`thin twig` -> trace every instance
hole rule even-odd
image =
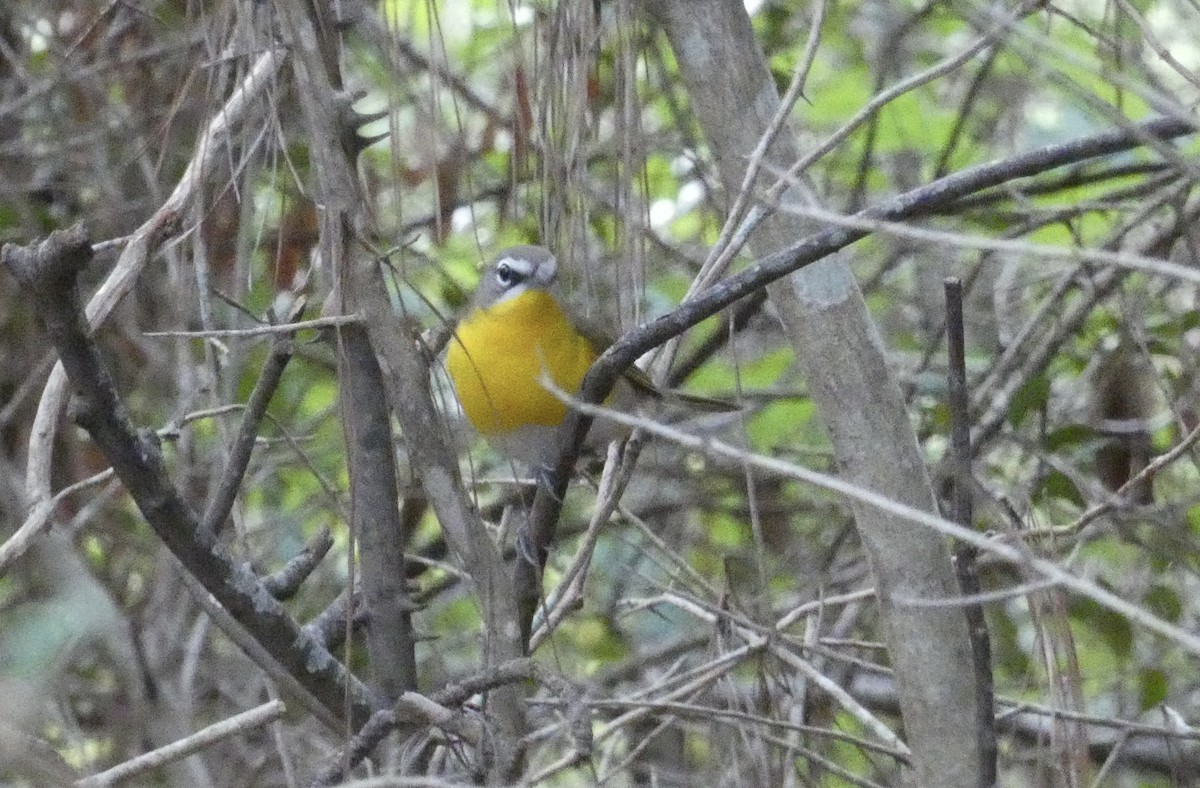
[[[196,152],[172,193],[159,209],[132,234],[116,265],[88,303],[86,313],[91,330],[98,328],[132,287],[155,252],[178,232],[183,216],[215,168],[224,164],[222,152],[234,129],[244,121],[260,95],[287,59],[285,51],[273,49],[260,55],[245,77],[199,138]],[[52,456],[66,394],[66,376],[61,364],[56,364],[45,386],[30,433],[26,474],[26,490],[31,499],[31,511],[23,526],[35,534],[48,526],[53,506],[46,506],[51,497]]]
[[[120,764],[105,771],[80,780],[75,783],[76,788],[103,788],[134,777],[197,752],[222,740],[245,732],[280,719],[286,711],[284,704],[278,700],[272,700],[257,707],[209,726],[191,735]]]
[[[219,482],[215,488],[201,519],[202,528],[216,534],[228,517],[241,487],[261,425],[270,401],[282,379],[283,373],[293,354],[294,345],[290,335],[281,335],[276,337],[244,410],[238,432],[231,445],[222,470]]]
[[[719,236],[703,266],[690,285],[684,300],[713,283],[725,272],[734,256],[740,251],[749,233],[740,231],[739,225],[756,223],[762,219],[742,221],[745,211],[755,192],[754,187],[765,159],[775,139],[783,129],[797,100],[802,96],[809,72],[815,56],[825,16],[827,3],[822,0],[816,4],[804,51],[796,68],[790,84],[769,124],[749,158],[742,184],[730,209]],[[785,179],[780,179],[768,192],[773,202],[779,197],[787,184]],[[762,212],[756,205],[755,214]]]
[[[774,639],[742,625],[730,624],[747,643],[747,647],[753,650],[765,649],[805,677],[831,697],[840,707],[852,716],[893,752],[902,754],[906,757],[911,754],[903,741],[886,725],[850,695],[848,691],[788,648],[781,647]],[[713,624],[717,623],[718,614],[697,605],[677,595],[666,593],[665,598],[669,599],[676,607]]]
[[[714,439],[695,436],[651,420],[572,400],[570,406],[593,418],[599,416],[646,431],[689,449],[750,463],[765,470],[802,481],[885,511],[969,544],[1015,565],[1024,566],[1171,641],[1195,655],[1200,655],[1200,637],[1162,619],[1125,600],[1093,581],[1078,576],[1049,561],[1018,547],[1001,542],[919,509],[898,502],[840,479],[775,458],[750,453]],[[908,600],[896,599],[901,605]]]
[[[821,231],[764,258],[716,284],[664,316],[634,328],[606,350],[591,366],[580,387],[579,397],[582,402],[603,402],[623,370],[646,352],[759,289],[833,253],[869,234],[863,229],[834,226]],[[996,185],[1074,163],[1139,147],[1145,138],[1168,139],[1196,132],[1195,122],[1169,117],[1037,149],[1002,160],[969,168],[890,199],[853,217],[860,220],[893,222],[930,214],[962,197]],[[538,566],[524,560],[517,562],[517,592],[536,602],[521,609],[526,629],[536,607],[542,566],[552,544],[568,482],[593,416],[574,409],[557,430],[558,457],[551,472],[554,484],[539,488],[530,514],[528,534]]]
[[[955,277],[944,280],[948,365],[948,404],[951,417],[951,436],[953,492],[951,519],[964,528],[973,529],[973,482],[969,403],[966,374],[962,281]],[[996,783],[998,749],[994,721],[994,684],[989,633],[981,602],[972,601],[965,604],[976,684],[978,728],[975,732],[979,746],[979,764],[980,786],[988,788]],[[977,563],[978,548],[959,542],[954,547],[955,568],[962,594],[969,598],[982,593]]]
[[[301,584],[310,576],[333,545],[333,538],[328,528],[322,525],[301,551],[276,572],[262,578],[263,585],[277,600],[287,600],[298,591]]]
[[[1123,484],[1106,500],[1091,507],[1072,523],[1061,526],[1029,529],[1026,534],[1033,536],[1053,535],[1058,536],[1076,534],[1092,522],[1125,504],[1130,493],[1149,483],[1156,475],[1190,451],[1200,440],[1200,425],[1185,436],[1183,440],[1169,451],[1157,457],[1139,472]]]
[[[820,220],[826,224],[927,242],[941,248],[947,246],[1045,258],[1112,266],[1196,284],[1200,282],[1200,270],[1166,260],[1133,253],[1042,244],[1009,239],[999,239],[933,230],[895,222],[857,216],[852,217],[817,208],[797,206],[785,206],[787,211]]]
[[[243,329],[221,329],[206,331],[165,331],[143,332],[143,336],[150,337],[198,338],[253,338],[280,335],[289,335],[302,330],[318,329],[362,324],[363,318],[356,313],[274,325],[266,325]]]
[[[883,107],[907,93],[959,68],[1002,38],[1017,20],[1028,14],[1040,3],[1035,0],[1026,3],[1012,15],[1001,18],[990,32],[980,37],[959,52],[877,94],[849,120],[817,146],[790,166],[767,192],[762,202],[754,208],[742,223],[721,256],[722,260],[711,266],[718,276],[733,255],[739,251],[751,234],[773,211],[774,207],[789,186],[795,185],[811,165],[836,148],[856,129],[879,112]],[[706,285],[716,280],[714,276],[704,281]]]
[[[365,688],[340,663],[301,630],[289,613],[266,591],[248,566],[233,561],[217,546],[214,532],[202,530],[199,518],[170,479],[156,436],[149,432],[136,430],[85,320],[79,300],[77,277],[91,259],[90,245],[81,224],[69,230],[52,233],[43,243],[29,247],[4,246],[3,261],[32,303],[58,353],[75,394],[72,407],[74,419],[87,430],[112,466],[147,522],[168,549],[238,623],[252,633],[254,641],[296,681],[302,684],[334,716],[342,711],[342,699],[348,697],[352,718],[366,720],[372,702]]]

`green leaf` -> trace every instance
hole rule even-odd
[[[1168,683],[1165,673],[1160,669],[1154,668],[1142,670],[1139,676],[1140,694],[1140,708],[1144,711],[1155,707],[1164,702],[1168,695]]]
[[[793,447],[804,442],[797,437],[811,432],[810,427],[816,414],[814,404],[809,400],[792,400],[775,401],[765,407],[751,421],[748,431],[752,446],[759,451],[767,451],[784,445]]]
[[[1124,616],[1101,606],[1090,600],[1078,600],[1072,604],[1072,616],[1086,624],[1096,633],[1115,655],[1126,658],[1132,655],[1133,636],[1132,625]]]
[[[1044,375],[1038,375],[1032,379],[1019,389],[1014,396],[1010,406],[1008,416],[1010,424],[1014,427],[1019,427],[1031,410],[1039,410],[1046,405],[1050,389],[1050,382],[1048,377]]]
[[[1045,440],[1045,448],[1052,452],[1064,449],[1077,448],[1096,438],[1097,434],[1095,429],[1087,425],[1081,424],[1069,424],[1049,432]]]
[[[570,629],[581,652],[602,663],[622,659],[627,655],[628,650],[618,633],[614,631],[609,621],[603,617],[591,616],[580,620]]]
[[[1081,507],[1085,505],[1085,501],[1074,482],[1064,474],[1058,471],[1052,471],[1043,479],[1041,484],[1034,494],[1034,499],[1039,502],[1048,499],[1064,500]]]
[[[1011,677],[1025,676],[1031,668],[1031,664],[1028,653],[1021,645],[1021,634],[1017,623],[1008,615],[999,614],[989,616],[992,649],[997,670]]]
[[[1183,608],[1182,601],[1177,591],[1165,585],[1157,584],[1150,589],[1144,598],[1144,603],[1148,609],[1158,617],[1171,622],[1179,622]]]

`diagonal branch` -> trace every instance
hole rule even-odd
[[[233,131],[244,122],[258,97],[286,61],[283,50],[271,50],[261,54],[239,86],[199,138],[196,153],[168,199],[130,238],[117,263],[88,304],[87,315],[91,331],[101,325],[119,302],[132,288],[141,272],[165,242],[178,233],[183,216],[206,180],[226,161],[225,154]],[[26,520],[0,552],[0,571],[19,556],[36,535],[48,525],[54,508],[51,501],[51,472],[53,447],[66,394],[66,377],[61,366],[56,365],[45,386],[30,435],[26,476],[26,489],[32,504]]]
[[[351,277],[350,294],[366,316],[366,326],[383,374],[388,400],[404,434],[412,468],[418,472],[421,484],[451,549],[459,555],[471,575],[481,601],[486,653],[485,669],[524,656],[524,642],[520,636],[513,584],[499,549],[484,526],[461,481],[458,462],[450,448],[441,418],[431,399],[427,361],[415,341],[406,336],[388,301],[384,282],[377,266],[355,266]],[[521,757],[515,742],[524,732],[521,686],[509,685],[494,689],[489,699],[489,711],[498,734],[496,772],[513,772]]]
[[[585,378],[579,395],[582,402],[599,402],[608,394],[619,375],[641,355],[775,281],[813,263],[869,235],[868,229],[844,227],[830,227],[752,264],[661,317],[631,329],[598,358]],[[901,221],[928,215],[942,210],[959,199],[991,187],[1092,158],[1123,152],[1141,146],[1146,138],[1169,139],[1197,132],[1195,124],[1172,118],[1163,118],[1123,129],[1045,147],[996,162],[969,168],[902,194],[854,215],[853,220]],[[559,429],[560,454],[554,492],[560,500],[591,420],[576,413]],[[539,493],[534,514],[557,516],[557,507],[547,507],[554,496]]]
[[[869,234],[865,229],[841,226],[827,228],[763,258],[712,286],[665,315],[631,329],[599,357],[585,377],[578,398],[584,402],[600,402],[608,395],[620,374],[641,355],[770,284],[849,245]],[[1018,179],[1037,175],[1052,169],[1141,147],[1147,139],[1167,140],[1197,132],[1195,123],[1174,118],[1162,118],[1064,143],[1050,145],[1004,159],[966,169],[906,192],[856,214],[853,219],[899,221],[933,214],[972,194]],[[591,423],[591,417],[573,409],[559,429],[559,457],[553,472],[553,488],[539,489],[530,516],[529,540],[538,561],[543,566],[553,539],[570,475]],[[518,561],[517,590],[522,596],[522,616],[533,616],[540,596],[540,568],[527,561]]]
[[[71,414],[91,435],[157,535],[212,596],[289,672],[334,716],[340,718],[345,711],[344,698],[349,693],[349,712],[353,724],[362,724],[374,708],[368,693],[333,656],[302,630],[247,566],[235,563],[219,550],[212,529],[203,527],[197,514],[188,506],[170,480],[156,437],[149,431],[136,431],[89,331],[79,297],[77,276],[91,259],[91,247],[84,228],[80,224],[68,231],[57,231],[39,245],[30,247],[4,246],[3,263],[10,270],[28,296],[56,348],[74,392]]]
[[[292,357],[294,350],[292,335],[280,334],[274,338],[270,352],[247,403],[238,431],[227,457],[220,481],[203,514],[202,523],[205,530],[217,533],[229,515],[247,470],[257,436],[271,398],[281,382],[284,370]]]
[[[372,387],[384,392],[404,434],[411,460],[448,541],[460,552],[472,575],[482,603],[486,643],[485,668],[523,656],[512,601],[512,585],[496,545],[483,526],[462,485],[456,460],[448,445],[430,395],[427,363],[415,344],[403,332],[387,298],[386,287],[374,261],[350,260],[350,242],[368,216],[355,174],[355,130],[358,119],[351,107],[351,97],[339,89],[341,81],[334,63],[318,58],[319,31],[310,15],[311,8],[299,0],[277,0],[282,23],[296,47],[296,74],[322,211],[321,250],[335,285],[327,303],[329,309],[345,311],[364,309],[367,331],[342,332],[339,342],[356,345],[351,354],[375,354]],[[509,782],[520,768],[524,728],[523,687],[508,684],[490,692],[486,705],[495,735],[484,750],[492,782]],[[395,473],[388,480],[391,509],[395,507]],[[368,568],[364,562],[364,596],[370,600]],[[401,582],[405,576],[402,563],[393,576]],[[372,653],[372,661],[384,656]]]
[[[396,473],[390,420],[386,409],[381,373],[365,329],[358,325],[344,326],[336,335],[341,406],[349,469],[353,536],[361,541],[362,592],[370,622],[367,641],[374,688],[389,699],[416,685],[415,651],[396,492]],[[339,38],[333,34],[332,6],[281,0],[277,5],[281,30],[294,47],[294,76],[306,131],[319,219],[321,260],[334,285],[327,303],[337,312],[353,311],[343,288],[352,266],[350,248],[366,214],[354,162],[359,143],[352,96],[342,90],[343,82],[339,66]]]

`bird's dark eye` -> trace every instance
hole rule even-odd
[[[518,279],[517,275],[513,268],[506,262],[502,262],[496,268],[496,281],[503,287],[509,287],[516,283]]]

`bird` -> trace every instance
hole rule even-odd
[[[482,275],[469,310],[456,327],[447,349],[446,366],[462,410],[471,426],[502,455],[538,471],[548,468],[557,456],[556,429],[568,413],[565,403],[542,383],[547,379],[566,395],[576,395],[591,364],[613,341],[572,313],[558,283],[558,262],[549,248],[523,244],[500,251]],[[658,388],[642,370],[632,367],[624,372],[605,404],[626,411],[656,400],[676,400],[698,410],[719,411],[737,410],[730,402]],[[600,448],[628,431],[610,421],[594,423],[584,447]]]

